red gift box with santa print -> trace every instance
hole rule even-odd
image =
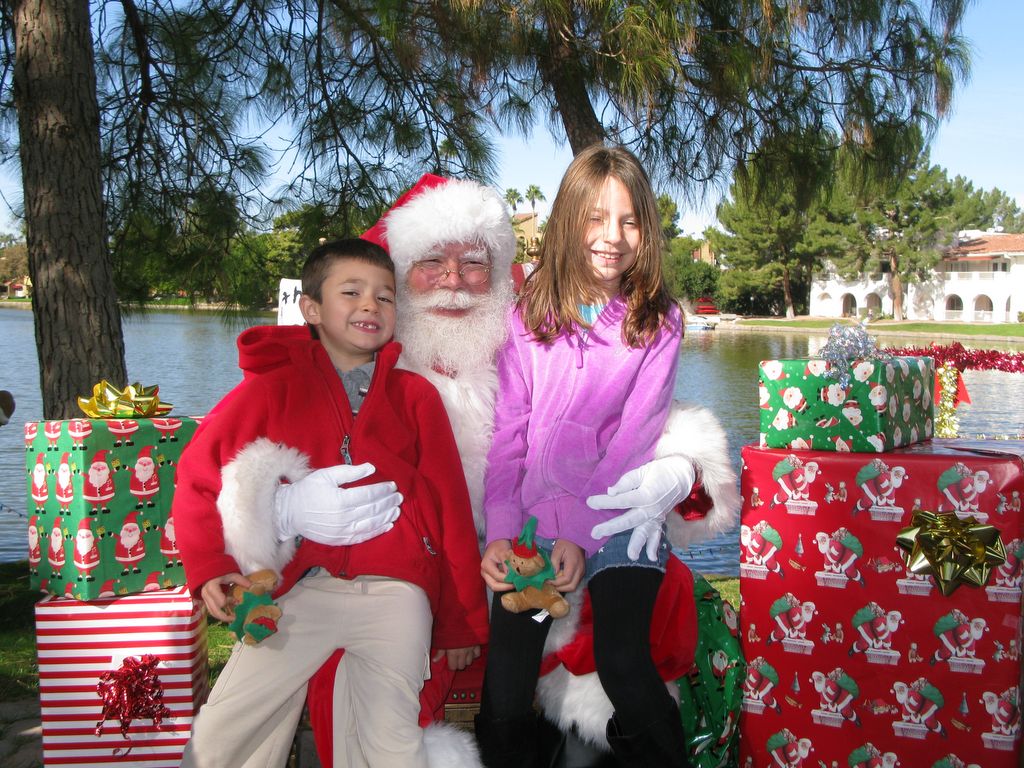
[[[94,601],[69,600],[48,595],[35,606],[44,764],[92,766],[110,763],[157,768],[177,766],[191,733],[191,723],[208,692],[206,613],[200,602],[195,601],[184,587]],[[134,717],[142,701],[133,702],[113,719],[103,719],[106,712],[97,687],[111,673],[116,673],[148,655],[156,657],[154,690],[159,689],[166,710],[158,725],[152,717]],[[122,735],[122,715],[127,726],[127,735]]]
[[[31,586],[52,594],[85,600],[166,588],[186,583],[177,545],[171,509],[176,463],[199,423],[197,419],[164,417],[147,419],[76,419],[25,424],[25,438],[29,520],[28,531],[28,556]]]
[[[750,446],[743,449],[740,575],[742,639],[748,670],[743,693],[741,729],[741,766],[983,766],[997,768],[1021,765],[1021,624],[1024,530],[1020,501],[1024,492],[1024,442],[936,440],[880,455],[772,449]],[[1005,562],[992,566],[982,587],[963,585],[944,596],[933,576],[913,572],[905,565],[897,536],[910,525],[916,511],[934,512],[976,533],[992,525],[1005,549]]]

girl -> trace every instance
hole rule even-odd
[[[563,178],[547,225],[538,268],[527,280],[513,316],[511,334],[498,359],[500,391],[486,479],[487,543],[480,568],[494,595],[490,641],[477,734],[486,766],[529,766],[536,758],[536,722],[533,699],[550,618],[537,622],[530,613],[511,614],[502,607],[500,593],[513,588],[506,580],[512,543],[530,515],[538,519],[536,544],[550,550],[558,589],[571,593],[586,575],[593,611],[595,663],[600,681],[615,709],[606,731],[616,758],[624,765],[687,766],[686,749],[678,709],[652,662],[647,631],[669,554],[666,543],[634,562],[627,554],[630,532],[602,538],[593,529],[622,510],[595,510],[586,503],[591,495],[603,494],[623,473],[650,461],[670,410],[683,320],[662,279],[660,220],[650,182],[636,158],[624,149],[596,145],[577,155]]]

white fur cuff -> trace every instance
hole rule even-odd
[[[217,507],[223,523],[226,552],[236,560],[243,574],[266,568],[271,569],[280,574],[294,554],[296,547],[293,538],[280,543],[277,536],[274,521],[274,502],[276,493],[282,479],[294,482],[311,473],[307,457],[296,449],[260,437],[246,446],[222,470],[222,488],[217,500]]]
[[[426,727],[423,734],[424,746],[429,768],[482,768],[474,737],[468,732],[456,726],[441,722],[435,722]]]
[[[713,505],[704,519],[692,521],[683,520],[679,515],[671,514],[668,518],[667,535],[673,546],[684,549],[692,544],[729,529],[736,524],[741,504],[736,473],[729,456],[727,435],[717,419],[708,409],[691,404],[675,402],[664,431],[656,449],[656,458],[678,455],[692,462]]]

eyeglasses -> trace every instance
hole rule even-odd
[[[458,270],[449,269],[441,262],[437,260],[426,260],[415,263],[415,267],[419,269],[433,282],[440,282],[453,273],[458,275],[467,285],[474,286],[481,285],[488,281],[491,267],[484,264],[473,262],[461,264]]]

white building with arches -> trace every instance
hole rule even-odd
[[[906,284],[904,290],[904,317],[909,320],[945,320],[967,322],[1016,322],[1019,313],[1024,312],[1024,234],[970,230],[961,232],[934,272],[927,280]],[[889,273],[881,271],[862,275],[854,281],[844,280],[829,267],[815,275],[811,288],[810,315],[827,317],[852,317],[870,315],[893,315],[893,305]]]

